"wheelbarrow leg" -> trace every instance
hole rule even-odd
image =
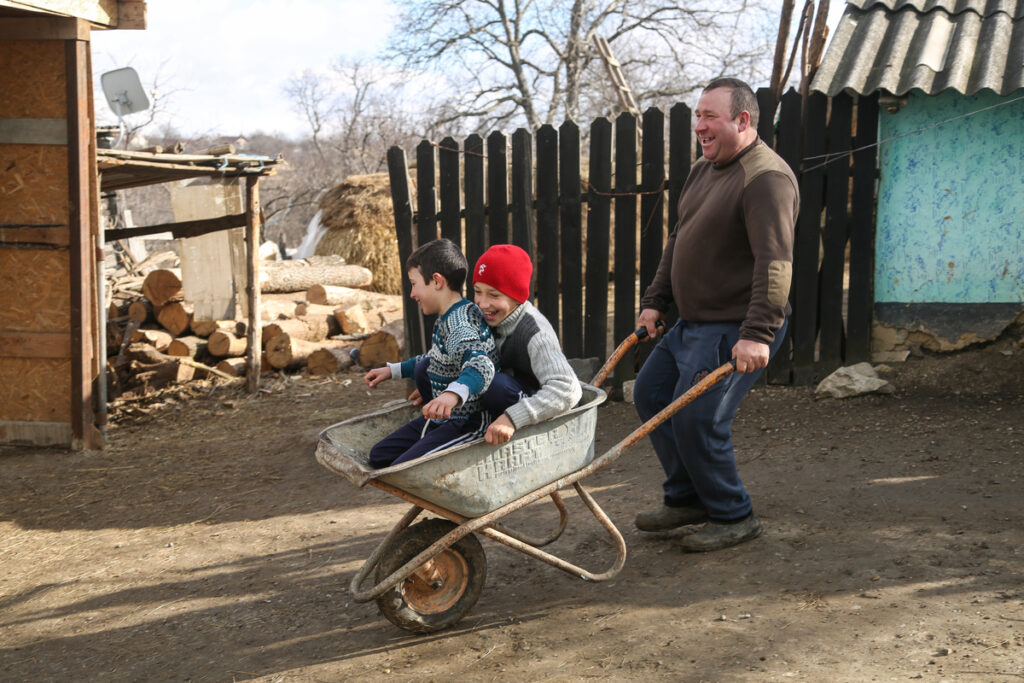
[[[424,509],[417,505],[413,505],[408,512],[404,515],[372,553],[352,580],[348,588],[357,602],[363,602],[373,599],[373,595],[360,599],[364,594],[359,591],[359,587],[380,561],[384,552],[401,532],[409,526]]]
[[[547,536],[536,538],[521,532],[515,531],[497,523],[490,525],[493,528],[505,534],[510,537],[535,547],[541,547],[550,544],[559,538],[567,527],[568,519],[568,514],[560,494],[556,491],[549,494],[552,500],[558,510],[560,518],[558,528],[553,532]]]

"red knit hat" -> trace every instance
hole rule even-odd
[[[507,244],[492,245],[478,260],[473,271],[473,281],[491,286],[518,302],[523,303],[529,298],[531,277],[533,269],[529,254],[518,246]]]

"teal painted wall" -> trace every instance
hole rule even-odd
[[[1024,98],[1009,104],[882,144],[879,155],[880,172],[876,240],[875,301],[880,302],[1003,303],[1024,301]],[[879,140],[902,135],[966,113],[1022,97],[1024,89],[1003,98],[987,91],[968,98],[950,90],[930,97],[913,90],[905,107],[896,113],[880,112]]]

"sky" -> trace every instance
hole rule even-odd
[[[284,93],[284,84],[307,69],[323,70],[340,57],[367,57],[385,45],[397,15],[396,1],[385,0],[147,0],[147,30],[94,31],[92,37],[94,80],[99,87],[101,73],[128,66],[136,69],[147,92],[155,85],[165,101],[166,117],[182,135],[250,135],[258,131],[283,134],[295,138],[308,134],[308,127]],[[116,123],[116,119],[98,91],[97,112],[100,125]],[[846,2],[832,0],[829,24],[834,30]]]

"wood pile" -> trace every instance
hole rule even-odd
[[[402,297],[363,289],[373,280],[368,269],[348,264],[335,255],[261,266],[261,334],[263,343],[260,372],[302,372],[327,376],[356,366],[375,367],[405,358]],[[246,377],[247,323],[240,320],[195,320],[193,307],[185,298],[177,258],[172,251],[153,256],[129,270],[122,267],[107,276],[108,397],[141,396],[170,384],[215,376],[230,379]],[[364,350],[372,365],[359,362]]]

